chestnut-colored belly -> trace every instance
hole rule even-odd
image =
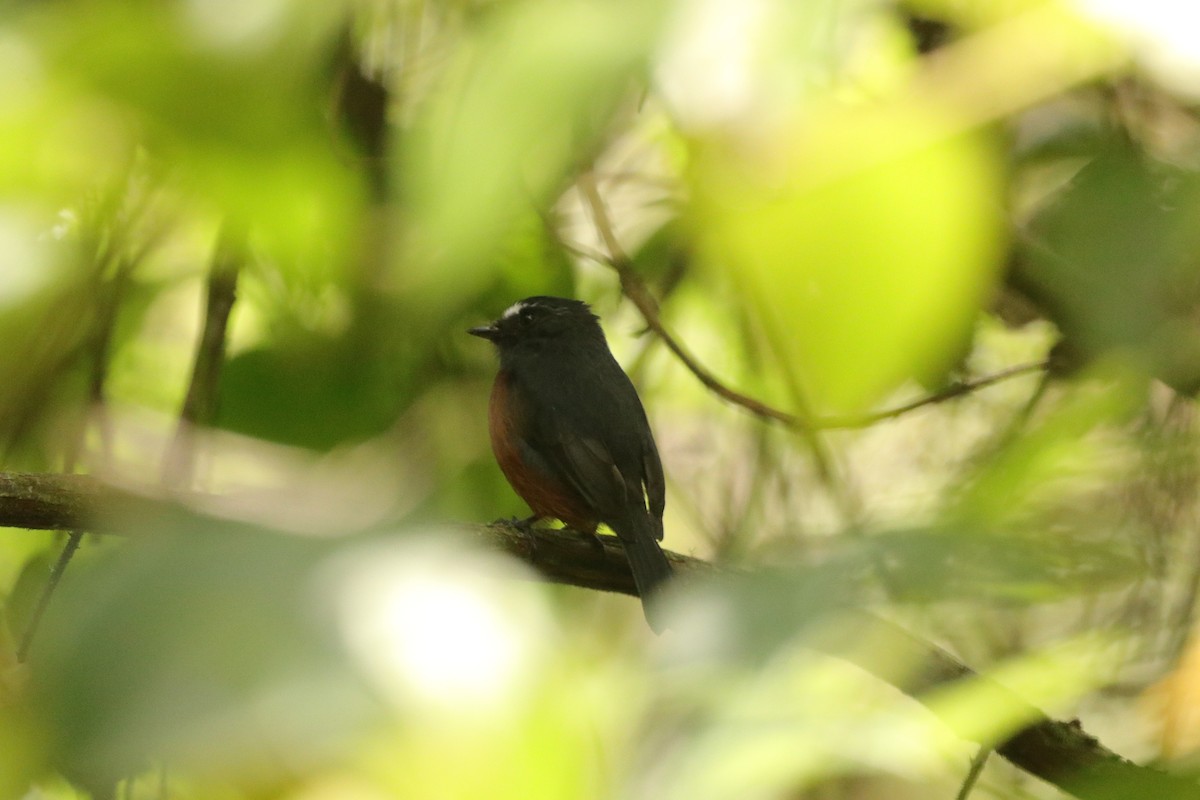
[[[593,533],[598,522],[584,500],[572,489],[554,476],[525,462],[521,456],[519,443],[521,436],[519,432],[527,422],[525,405],[513,396],[509,375],[502,371],[497,377],[492,389],[489,406],[489,432],[494,455],[504,475],[514,490],[530,507],[534,514],[540,517],[558,519],[573,529]]]

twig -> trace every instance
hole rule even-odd
[[[26,661],[33,642],[45,612],[71,560],[81,543],[83,534],[82,530],[73,530],[69,532],[67,541],[51,569],[46,583],[43,587],[36,604],[31,614],[16,653],[16,660],[22,664]]]
[[[944,402],[1009,379],[1035,372],[1044,372],[1049,364],[1047,360],[1017,365],[977,378],[954,383],[928,396],[904,404],[895,408],[859,415],[835,416],[826,416],[818,418],[814,423],[816,427],[824,429],[851,429],[867,427],[878,422],[898,417],[923,407]]]
[[[979,778],[991,752],[990,748],[985,746],[980,748],[976,755],[972,758],[968,772],[954,800],[967,800]]]

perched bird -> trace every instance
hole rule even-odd
[[[610,352],[599,321],[586,303],[570,299],[537,295],[513,304],[492,324],[467,331],[495,343],[501,364],[490,397],[489,426],[492,449],[503,473],[537,518],[556,518],[575,530],[594,534],[599,523],[609,525],[623,545],[651,628],[662,630],[651,605],[656,591],[673,573],[657,541],[662,540],[665,487],[661,462],[647,418],[634,386]]]

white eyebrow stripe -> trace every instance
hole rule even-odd
[[[519,301],[511,306],[503,312],[501,319],[509,319],[519,314],[527,305],[522,301]]]

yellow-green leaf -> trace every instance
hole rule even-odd
[[[1000,251],[1000,176],[996,157],[984,132],[965,129],[948,113],[927,103],[912,103],[819,115],[802,128],[779,132],[755,148],[700,144],[692,176],[696,199],[693,218],[710,262],[735,272],[794,387],[825,409],[854,410],[868,405],[909,377],[924,378],[947,368],[993,280]]]

